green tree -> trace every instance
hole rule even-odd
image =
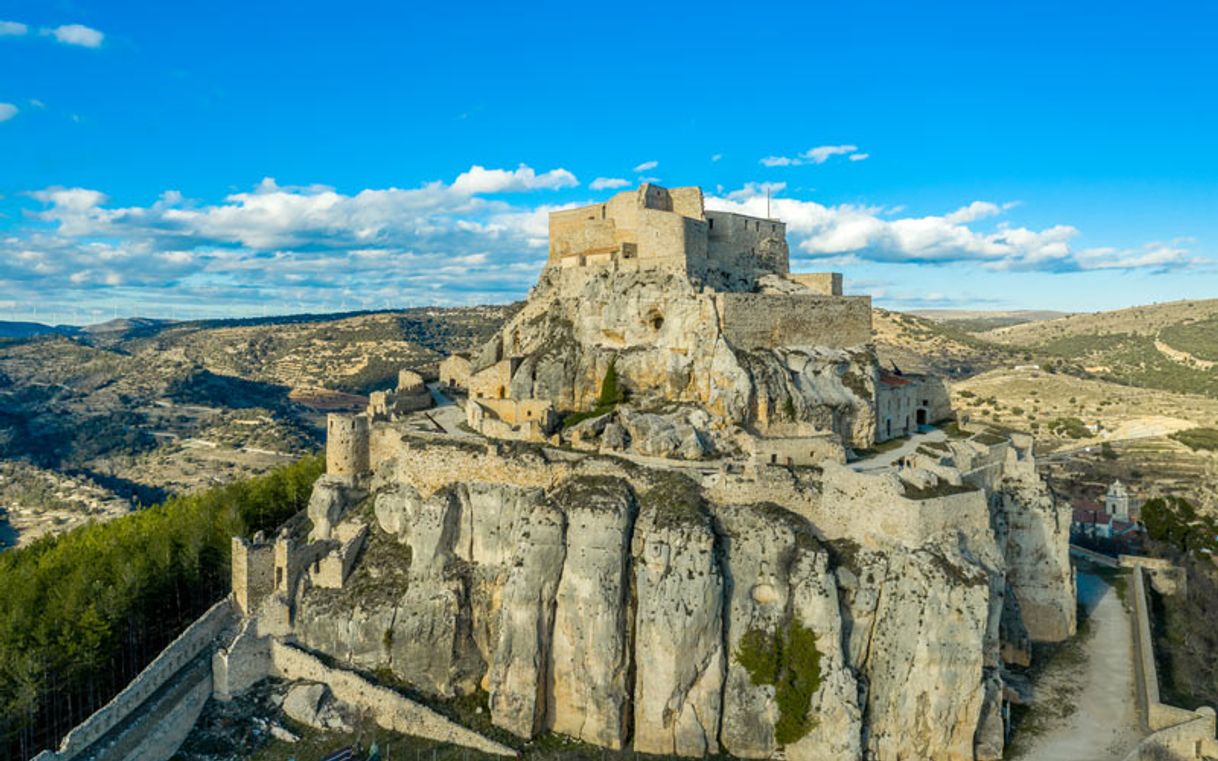
[[[625,390],[620,386],[616,370],[616,357],[610,360],[601,385],[599,403],[600,407],[611,407],[625,401]]]

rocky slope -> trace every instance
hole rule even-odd
[[[874,355],[866,344],[847,350],[807,347],[746,351],[730,345],[723,333],[712,292],[702,289],[682,273],[660,270],[616,271],[592,268],[570,271],[547,268],[525,306],[481,349],[473,364],[479,369],[510,356],[523,360],[507,391],[510,398],[552,399],[560,411],[586,410],[596,406],[600,387],[611,363],[628,396],[630,409],[671,412],[673,406],[692,405],[710,414],[695,430],[721,448],[731,449],[730,429],[749,426],[779,435],[798,426],[836,432],[849,444],[869,445],[874,437],[873,380]]]

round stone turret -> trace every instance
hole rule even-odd
[[[366,474],[370,469],[369,446],[369,418],[365,415],[348,415],[332,413],[328,415],[326,453],[327,475],[352,478]]]

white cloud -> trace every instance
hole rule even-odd
[[[480,195],[557,183],[555,173],[472,168],[450,182],[435,181],[408,188],[367,189],[347,194],[325,186],[281,186],[269,178],[250,189],[208,204],[170,190],[143,206],[114,205],[102,191],[85,188],[49,188],[29,194],[42,207],[29,213],[32,223],[0,231],[0,300],[32,293],[59,309],[87,309],[101,303],[133,303],[127,310],[166,315],[229,316],[262,312],[326,311],[420,304],[468,304],[506,301],[522,297],[545,262],[549,213],[563,206],[518,201],[521,196]],[[1008,206],[981,201],[939,214],[913,217],[892,207],[833,206],[775,196],[771,214],[787,222],[795,265],[847,267],[873,262],[964,263],[987,268],[1050,272],[1096,270],[1160,271],[1187,267],[1198,261],[1179,240],[1131,248],[1074,248],[1079,232],[1067,224],[1032,230],[1002,220]],[[730,193],[722,189],[707,198],[707,207],[764,215],[767,192],[782,193],[784,183],[753,183]]]
[[[104,40],[105,35],[98,30],[79,24],[69,24],[42,30],[42,34],[54,36],[57,41],[64,44],[93,48],[100,47]]]
[[[589,185],[590,190],[598,190],[620,188],[630,185],[630,181],[620,178],[596,177]]]
[[[27,34],[29,29],[27,25],[23,23],[10,21],[0,21],[0,36],[21,36]]]
[[[1077,250],[1070,244],[1081,232],[1073,226],[1062,224],[1036,230],[1001,222],[991,231],[974,229],[970,224],[999,215],[1014,205],[977,201],[947,214],[890,219],[885,216],[894,210],[853,205],[826,206],[815,202],[784,198],[772,198],[771,215],[786,222],[793,257],[819,261],[852,257],[858,261],[901,263],[970,263],[994,270],[1081,271],[1107,269],[1163,270],[1191,265],[1200,261],[1177,243],[1147,245],[1138,249],[1097,248]],[[736,191],[707,199],[707,208],[734,211],[760,216],[766,214],[765,184],[751,183]]]
[[[851,161],[860,161],[869,158],[869,154],[858,152],[858,146],[854,145],[844,144],[842,145],[822,145],[807,150],[793,157],[771,155],[761,159],[760,163],[767,167],[775,167],[798,166],[808,164],[821,165],[836,155],[848,155]]]
[[[727,200],[734,201],[741,201],[756,197],[764,198],[768,192],[772,195],[780,192],[787,187],[787,183],[783,182],[748,182],[742,188],[731,192],[726,195]]]
[[[815,164],[822,164],[831,157],[837,155],[851,154],[857,151],[858,147],[854,145],[825,145],[810,149],[801,154],[802,158]]]
[[[453,191],[468,195],[483,193],[520,192],[542,189],[559,189],[579,185],[576,177],[565,169],[559,168],[538,175],[531,167],[521,164],[516,170],[490,169],[475,165],[457,177],[452,186]]]
[[[648,172],[658,167],[659,162],[655,160],[649,160],[637,165],[633,168],[633,172],[638,173]]]
[[[4,122],[11,119],[19,113],[19,109],[15,105],[8,103],[0,103],[0,122]]]
[[[718,153],[711,155],[710,161],[715,162],[719,162],[722,158],[724,154]]]
[[[992,202],[975,201],[943,217],[948,222],[954,224],[962,224],[1002,213],[1000,207]]]

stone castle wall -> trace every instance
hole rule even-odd
[[[960,531],[976,536],[990,535],[989,513],[984,492],[980,490],[920,500],[906,498],[895,474],[864,474],[822,459],[823,475],[813,478],[799,475],[786,467],[760,467],[747,476],[719,472],[702,478],[693,470],[688,474],[700,479],[708,498],[721,505],[750,504],[766,501],[780,504],[808,519],[824,539],[849,539],[865,546],[903,545],[917,546],[938,537]],[[414,433],[406,435],[387,426],[378,426],[374,432],[374,464],[377,480],[408,484],[426,497],[448,484],[476,481],[549,489],[576,475],[614,475],[633,480],[633,471],[614,458],[586,456],[570,460],[544,455],[538,450],[515,446],[482,446]]]
[[[707,261],[712,266],[724,270],[758,270],[786,276],[789,266],[789,250],[785,241],[785,223],[777,220],[761,219],[728,212],[707,212]]]
[[[563,268],[613,265],[638,268],[663,267],[698,275],[713,270],[742,277],[750,285],[758,271],[786,274],[790,255],[785,240],[785,223],[728,212],[705,212],[700,188],[693,187],[668,189],[646,184],[635,190],[620,192],[606,203],[553,212],[549,220],[549,263]]]
[[[816,273],[807,273],[787,274],[790,280],[804,286],[815,293],[826,296],[843,296],[843,277],[841,273],[827,272],[818,272]]]
[[[734,348],[746,350],[790,346],[817,346],[840,349],[863,345],[871,342],[871,297],[825,297],[812,294],[801,295],[741,293],[716,293],[715,300],[723,335]]]
[[[134,713],[156,692],[193,660],[212,646],[224,630],[233,624],[236,619],[232,597],[226,597],[207,611],[171,643],[114,698],[67,734],[53,757],[59,761],[69,761],[79,755]]]

